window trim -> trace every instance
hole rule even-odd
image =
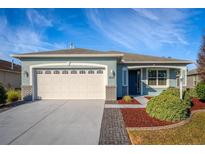
[[[127,67],[123,67],[122,70],[122,86],[128,86],[128,68]],[[126,77],[126,83],[124,83],[125,79],[124,76],[125,78],[124,73],[125,71]]]
[[[197,76],[193,75],[193,84],[192,82],[193,86],[195,86],[197,85]]]
[[[169,80],[170,76],[169,73],[169,69],[167,68],[149,68],[147,69],[146,70],[146,82],[147,86],[151,87],[152,88],[168,88],[170,83]],[[161,70],[165,70],[167,72],[167,76],[166,85],[158,85],[158,71]],[[148,78],[149,80],[148,75],[148,71],[150,70],[156,70],[157,72],[157,74],[156,85],[148,85]]]

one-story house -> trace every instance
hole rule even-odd
[[[180,79],[182,87],[187,85],[187,68],[186,66],[192,62],[188,60],[183,60],[171,58],[159,57],[122,52],[114,51],[98,51],[87,49],[76,48],[74,49],[69,49],[53,51],[39,52],[12,55],[12,56],[21,60],[22,62],[22,96],[26,99],[97,99],[114,100],[125,95],[137,96],[138,95],[158,95],[160,92],[169,87],[177,87],[176,76],[179,70],[181,74]]]
[[[19,89],[21,86],[21,66],[12,62],[7,61],[3,60],[0,59],[0,81],[3,85],[4,87],[8,89],[8,88],[12,88]]]
[[[201,80],[199,73],[198,73],[197,69],[193,69],[189,71],[188,70],[187,77],[187,87],[190,88],[194,88]]]

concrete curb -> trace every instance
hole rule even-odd
[[[141,130],[152,130],[150,131],[158,130],[169,129],[178,127],[186,124],[191,121],[193,114],[197,113],[198,112],[205,112],[205,109],[200,109],[202,110],[198,110],[192,111],[190,117],[182,121],[175,124],[168,125],[164,126],[148,127],[129,127],[125,128],[127,129],[127,131],[139,130],[143,131]]]

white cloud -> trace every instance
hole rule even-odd
[[[126,47],[131,49],[135,49],[140,46],[144,46],[148,49],[157,49],[166,44],[173,45],[187,45],[186,32],[185,27],[187,26],[185,20],[191,15],[186,10],[180,9],[125,9],[121,10],[117,9],[87,9],[86,13],[91,26],[92,26],[98,31],[109,38],[109,39],[118,43]]]
[[[67,46],[63,43],[56,43],[52,44],[52,43],[46,41],[45,36],[43,37],[40,35],[42,34],[28,27],[23,27],[19,28],[15,27],[14,29],[8,26],[8,25],[1,31],[0,29],[0,43],[1,45],[0,50],[0,54],[1,58],[3,58],[8,59],[10,54],[15,53],[20,53],[37,51],[50,50],[61,49],[66,47]]]
[[[52,20],[46,17],[38,11],[34,9],[28,9],[26,12],[28,18],[31,23],[38,26],[42,26],[49,27],[53,26],[52,21]]]

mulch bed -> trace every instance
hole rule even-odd
[[[148,127],[159,126],[163,126],[167,125],[174,124],[173,122],[161,121],[157,119],[151,117],[146,113],[145,108],[136,108],[138,109],[131,108],[127,109],[129,108],[123,108],[125,109],[121,109],[121,110],[126,127]]]
[[[172,122],[162,121],[151,117],[146,113],[146,109],[144,108],[123,108],[125,109],[121,109],[121,110],[126,127],[146,127],[163,126],[168,125],[176,123],[177,122]],[[203,109],[205,109],[205,102],[203,102],[200,100],[196,98],[193,98],[192,101],[193,105],[191,109],[191,111]],[[147,96],[146,97],[147,99],[151,99],[153,97]]]
[[[125,102],[125,101],[121,99],[122,100],[118,100],[118,104],[140,104],[136,99],[132,99],[132,101],[130,102]]]
[[[191,111],[202,109],[205,109],[205,102],[203,102],[197,98],[193,98],[192,101],[193,105],[191,109]]]

